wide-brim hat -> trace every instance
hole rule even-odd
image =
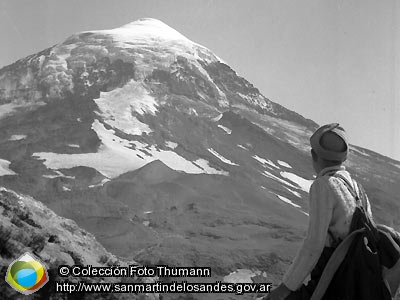
[[[349,147],[345,130],[341,127],[340,127],[338,123],[334,123],[330,124],[324,125],[317,129],[310,139],[310,144],[312,148],[316,153],[320,157],[326,160],[338,161],[342,162],[347,159],[348,149]],[[332,145],[332,147],[327,146],[326,144],[324,148],[321,144],[321,140],[324,135],[329,132],[332,132],[342,139],[345,145],[345,149],[342,151],[337,151],[331,150],[337,148],[336,145]],[[331,143],[339,143],[344,144],[340,140],[336,139],[335,141],[331,141]]]

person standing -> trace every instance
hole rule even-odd
[[[312,164],[317,177],[311,186],[309,196],[309,221],[307,234],[302,245],[288,270],[284,276],[281,284],[263,299],[274,300],[301,300],[310,299],[326,264],[337,245],[348,235],[352,219],[356,206],[355,200],[348,188],[340,177],[353,184],[353,189],[358,193],[357,186],[353,181],[350,174],[343,165],[347,158],[349,149],[349,144],[345,130],[336,123],[320,126],[310,138]],[[367,198],[366,212],[372,218],[370,203]],[[307,284],[302,283],[309,274],[311,278]]]

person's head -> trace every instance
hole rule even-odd
[[[310,137],[311,152],[313,164],[314,169],[317,174],[323,169],[329,167],[341,165],[347,158],[348,150],[348,144],[346,134],[343,128],[336,123],[335,123],[322,126],[316,130],[314,134]]]

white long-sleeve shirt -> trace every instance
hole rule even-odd
[[[337,166],[324,169],[319,174],[310,189],[309,200],[309,222],[307,235],[292,264],[283,278],[283,282],[290,290],[295,291],[300,287],[306,277],[309,275],[316,264],[325,246],[332,246],[333,242],[332,235],[334,239],[344,239],[347,235],[349,231],[352,218],[356,205],[355,200],[342,180],[330,175],[337,172],[344,176],[353,185],[350,175],[343,166]],[[366,211],[371,215],[371,209],[368,199]]]

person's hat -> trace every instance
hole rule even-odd
[[[320,157],[326,160],[338,161],[343,162],[347,159],[348,149],[348,143],[346,133],[344,129],[340,127],[338,123],[333,123],[322,126],[316,130],[314,134],[310,137],[310,144],[312,148],[316,153]]]

